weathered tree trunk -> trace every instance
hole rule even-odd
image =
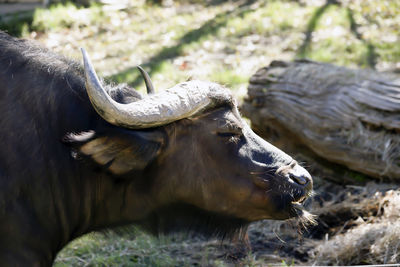
[[[303,60],[290,63],[278,61],[272,62],[270,66],[260,69],[250,80],[247,97],[242,107],[243,114],[250,118],[256,131],[277,145],[287,150],[299,151],[307,159],[313,158],[324,159],[322,164],[333,172],[340,165],[345,165],[350,169],[377,178],[388,178],[393,180],[400,181],[400,75],[385,73],[380,73],[370,70],[356,70]]]

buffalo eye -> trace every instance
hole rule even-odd
[[[243,134],[242,127],[241,127],[235,123],[230,121],[219,121],[218,124],[218,128],[216,132],[218,136],[228,138],[240,138]]]

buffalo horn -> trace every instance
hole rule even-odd
[[[137,66],[137,67],[141,73],[143,78],[144,79],[147,91],[147,94],[154,94],[155,92],[152,82],[148,74],[141,66]]]
[[[192,116],[209,105],[215,102],[224,99],[230,99],[231,95],[229,91],[216,84],[207,82],[195,81],[179,84],[171,88],[155,94],[151,94],[137,101],[127,104],[121,104],[112,99],[104,89],[101,84],[86,52],[82,47],[81,51],[83,56],[85,77],[86,81],[86,89],[90,100],[94,108],[101,117],[112,124],[128,128],[135,129],[155,127],[167,124],[174,121]]]

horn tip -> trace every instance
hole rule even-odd
[[[82,47],[80,47],[80,52],[81,50],[82,55],[86,55],[87,54],[86,50]]]
[[[81,47],[80,49],[81,51],[84,63],[85,67],[87,65],[85,64],[90,64],[90,60],[88,55],[85,49]]]
[[[143,74],[145,73],[145,70],[139,65],[136,66],[139,71]]]

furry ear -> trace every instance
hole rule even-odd
[[[75,155],[90,157],[96,163],[106,168],[112,173],[116,175],[122,175],[133,170],[142,170],[151,162],[156,158],[160,151],[165,139],[164,134],[158,131],[138,131],[120,130],[117,132],[98,134],[93,131],[84,132],[77,134],[69,133],[64,139],[65,142],[73,146]]]

